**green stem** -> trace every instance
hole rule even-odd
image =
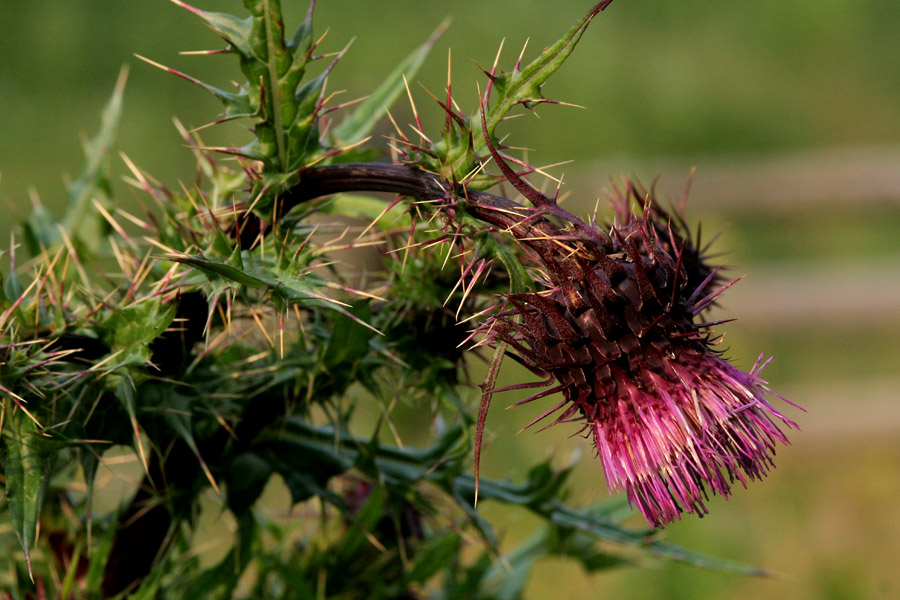
[[[287,169],[287,157],[286,159],[284,121],[282,111],[282,92],[280,79],[277,69],[276,39],[273,35],[273,27],[271,10],[268,5],[264,11],[266,40],[268,56],[267,61],[271,92],[271,102],[276,144],[278,152],[279,168],[283,170]]]

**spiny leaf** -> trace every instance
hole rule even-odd
[[[296,57],[304,56],[308,54],[312,46],[313,40],[313,13],[315,5],[315,0],[311,0],[309,4],[307,14],[304,20],[296,29],[288,46],[292,51]]]
[[[177,310],[177,302],[170,302],[164,306],[160,297],[150,297],[141,301],[119,308],[100,325],[99,329],[111,350],[120,353],[117,357],[115,367],[131,366],[142,367],[152,358],[149,344],[170,326]]]
[[[59,598],[75,598],[75,589],[78,587],[77,578],[81,565],[82,551],[82,547],[78,544],[72,552],[67,570],[60,586]]]
[[[412,484],[427,479],[451,495],[493,548],[497,542],[488,523],[472,509],[475,487],[474,476],[460,471],[457,462],[449,459],[454,447],[466,434],[462,428],[450,429],[429,447],[419,449],[389,447],[358,438],[342,431],[339,436],[332,426],[315,427],[297,418],[287,420],[285,432],[273,440],[284,444],[279,455],[295,455],[301,452],[313,453],[305,458],[322,467],[316,467],[321,477],[337,475],[350,464],[375,480],[396,484]],[[603,506],[597,510],[572,508],[563,503],[564,484],[574,465],[558,471],[545,464],[533,467],[523,483],[481,479],[478,493],[481,501],[491,500],[525,507],[555,527],[587,535],[596,540],[629,547],[663,558],[717,571],[747,575],[762,575],[765,571],[742,564],[703,555],[654,539],[652,530],[627,528],[609,518],[616,506]],[[371,459],[363,460],[362,452],[371,453]],[[594,556],[599,566],[603,561]]]
[[[25,288],[20,278],[13,269],[9,274],[2,278],[3,292],[8,302],[13,303],[20,299],[24,293]]]
[[[248,511],[261,494],[265,485],[273,471],[272,465],[264,458],[253,452],[245,452],[236,456],[229,464],[225,474],[228,506],[236,515],[240,515]]]
[[[769,571],[731,560],[707,555],[659,540],[655,540],[648,545],[647,549],[650,553],[659,557],[692,565],[697,567],[719,572],[748,576],[765,577],[773,576]]]
[[[459,550],[462,539],[456,531],[447,531],[442,534],[430,538],[416,548],[416,554],[414,562],[404,578],[405,583],[416,583],[423,584],[439,572],[444,570]]]
[[[99,464],[99,455],[88,448],[82,448],[81,453],[81,462],[83,474],[85,482],[86,492],[85,503],[87,519],[87,544],[89,549],[92,548],[93,526],[93,501],[94,485]]]
[[[539,102],[543,100],[541,88],[546,81],[567,59],[579,41],[593,18],[610,4],[613,0],[604,0],[594,6],[590,12],[570,29],[562,38],[542,52],[540,56],[523,68],[502,74],[491,74],[492,85],[497,91],[497,101],[487,117],[487,130],[490,135],[497,125],[510,109],[517,104],[529,102]],[[476,122],[474,126],[475,133],[474,140],[481,140],[480,125]]]
[[[190,265],[210,275],[219,276],[251,288],[259,288],[266,287],[275,288],[283,285],[287,282],[279,280],[274,272],[260,265],[248,262],[248,266],[244,266],[243,259],[238,265],[236,259],[230,259],[226,262],[208,259],[204,257],[195,255],[167,257],[172,261]],[[294,282],[295,286],[301,284]],[[312,287],[306,288],[311,291]]]
[[[114,524],[104,530],[97,543],[92,549],[88,566],[87,572],[84,578],[85,589],[90,590],[99,590],[105,575],[105,569],[111,552],[118,528]]]
[[[621,566],[629,563],[626,559],[598,550],[595,540],[585,534],[565,532],[543,525],[534,534],[512,550],[504,553],[504,564],[494,563],[484,576],[484,587],[494,590],[492,597],[498,600],[514,600],[522,597],[522,593],[534,564],[545,558],[553,556],[563,556],[576,559],[590,572],[613,566]]]
[[[51,469],[50,449],[51,441],[39,432],[35,423],[20,410],[7,409],[4,403],[4,412],[8,415],[3,434],[6,450],[4,469],[6,480],[6,493],[14,529],[24,552],[29,574],[33,578],[31,558],[31,551],[36,540],[38,519],[40,514],[44,493]]]
[[[357,301],[348,312],[358,318],[354,319],[342,315],[336,318],[332,331],[330,341],[323,357],[324,365],[329,369],[333,369],[341,365],[350,365],[366,356],[369,352],[368,341],[372,335],[372,331],[360,324],[360,321],[367,323],[371,321],[371,307],[369,301]]]
[[[137,419],[137,411],[136,392],[133,381],[123,376],[111,376],[108,381],[114,382],[114,393],[116,397],[120,402],[127,414],[132,427],[134,447],[138,454],[145,472],[149,475],[149,465],[142,440],[140,426]]]
[[[552,512],[551,520],[556,526],[567,527],[584,532],[601,539],[637,548],[659,557],[707,569],[728,573],[755,576],[767,575],[767,572],[758,568],[733,561],[708,556],[682,548],[672,544],[653,539],[651,530],[642,531],[628,530],[603,518],[598,518],[589,511],[580,511],[565,507],[560,507]]]
[[[314,84],[313,106],[305,105],[295,97],[311,56],[312,38],[312,5],[303,23],[299,26],[290,42],[285,41],[280,3],[270,0],[245,0],[244,5],[253,15],[243,20],[230,14],[203,11],[178,0],[171,1],[199,16],[212,30],[225,39],[240,56],[241,68],[248,80],[234,93],[230,93],[185,74],[148,60],[144,60],[204,88],[218,98],[225,106],[225,113],[216,123],[242,117],[254,117],[258,119],[254,127],[255,139],[243,147],[218,147],[211,150],[262,161],[264,174],[289,173],[309,163],[320,150],[318,135],[314,130],[317,116],[315,102],[324,82],[325,74]],[[258,208],[266,209],[275,190],[262,186],[266,194]]]
[[[361,319],[346,309],[344,304],[331,299],[318,291],[317,286],[323,283],[321,279],[307,272],[299,271],[296,265],[292,263],[275,267],[268,265],[252,256],[248,253],[244,253],[243,266],[235,266],[226,262],[218,261],[195,255],[181,255],[167,258],[172,261],[190,265],[206,273],[214,282],[217,275],[251,288],[267,288],[271,299],[281,311],[288,306],[296,304],[330,309],[343,315],[371,330],[378,332],[369,323]]]
[[[219,493],[219,488],[200,452],[194,437],[191,424],[191,399],[173,390],[167,388],[161,391],[164,396],[163,402],[160,407],[163,411],[164,418],[171,429],[185,442],[200,464],[202,470],[215,491]]]
[[[189,5],[179,0],[171,0],[172,2],[198,16],[218,35],[231,45],[235,50],[245,57],[249,57],[251,52],[249,42],[253,18],[241,19],[230,14],[215,12],[208,12]]]
[[[361,507],[353,513],[355,527],[349,529],[341,538],[334,551],[337,564],[346,564],[353,560],[369,542],[372,537],[371,533],[375,530],[379,522],[385,515],[388,500],[386,492],[383,487],[377,486],[372,488]]]
[[[121,112],[123,95],[128,72],[127,66],[121,70],[112,96],[103,111],[100,130],[86,145],[85,151],[87,162],[82,174],[69,188],[69,202],[63,224],[70,238],[77,239],[92,252],[96,253],[104,243],[110,230],[110,225],[100,212],[94,209],[93,202],[97,201],[105,208],[109,206],[111,197],[111,186],[109,178],[109,155],[116,133]]]
[[[242,514],[236,515],[238,527],[234,546],[221,562],[192,579],[182,598],[211,598],[224,599],[233,597],[233,593],[239,578],[255,555],[253,548],[253,543],[257,526],[257,517],[248,511]]]
[[[160,561],[140,584],[138,589],[128,595],[129,600],[153,600],[159,597],[159,589],[165,576],[169,574],[169,566]]]
[[[36,256],[40,253],[42,248],[49,248],[59,239],[59,231],[57,227],[57,222],[53,216],[35,196],[32,211],[28,218],[23,224],[23,228],[27,247],[32,256]]]

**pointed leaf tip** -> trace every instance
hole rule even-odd
[[[4,466],[8,504],[14,528],[25,556],[29,576],[34,580],[31,558],[31,550],[37,538],[37,529],[44,493],[51,469],[49,456],[48,439],[40,434],[35,422],[23,415],[22,411],[13,411],[3,433],[7,451]]]
[[[175,4],[201,18],[209,28],[231,45],[235,50],[245,57],[249,57],[251,53],[249,42],[252,26],[252,18],[241,19],[231,14],[205,11],[190,5],[180,0],[170,0]]]

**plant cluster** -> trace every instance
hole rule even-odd
[[[540,89],[571,53],[593,18],[611,2],[602,2],[529,63],[522,54],[508,73],[494,63],[471,111],[464,112],[450,90],[434,98],[445,114],[443,130],[430,137],[420,123],[395,131],[390,162],[380,162],[368,137],[419,68],[437,36],[416,50],[365,100],[340,106],[325,86],[342,53],[325,55],[313,30],[313,3],[294,35],[286,36],[278,0],[244,0],[248,18],[209,12],[172,0],[200,18],[228,44],[219,51],[236,57],[245,80],[229,92],[157,64],[211,92],[225,106],[219,122],[241,118],[252,123],[253,142],[241,147],[206,147],[197,131],[181,131],[199,166],[196,185],[171,189],[124,158],[147,209],[137,216],[112,199],[108,159],[122,102],[124,75],[103,115],[101,130],[88,144],[85,172],[70,187],[70,204],[60,221],[38,204],[6,251],[0,298],[0,368],[3,547],[13,560],[0,581],[8,598],[520,598],[531,566],[545,556],[567,556],[593,571],[629,564],[643,554],[741,573],[759,571],[671,546],[653,531],[688,512],[705,513],[704,498],[765,474],[790,422],[769,403],[759,366],[744,374],[718,354],[705,311],[728,285],[684,223],[683,208],[666,212],[649,191],[630,181],[611,193],[613,217],[581,220],[527,182],[534,168],[503,145],[497,129],[511,112],[553,102]],[[578,422],[593,441],[612,490],[622,490],[652,528],[626,527],[627,503],[617,498],[598,506],[574,507],[567,502],[568,467],[537,463],[520,483],[479,477],[481,445],[489,403],[498,391],[536,388],[523,404],[561,392],[561,401],[534,421]],[[96,511],[94,488],[110,447],[129,446],[141,465],[141,480],[117,510]],[[523,508],[540,522],[530,539],[502,552],[496,532],[475,507],[486,501]],[[196,527],[202,506],[227,513],[234,523],[233,542],[221,561],[206,565],[195,549]],[[430,414],[430,439],[417,447],[403,444],[391,418],[399,404]],[[275,475],[283,479],[297,518],[277,520],[258,508],[262,492]],[[519,362],[540,379],[502,387],[497,377],[504,356]],[[477,393],[470,374],[474,358],[485,358],[487,374]],[[359,249],[376,265],[347,267],[345,253]],[[506,182],[524,198],[512,199],[486,191]],[[359,427],[362,412],[375,426]]]

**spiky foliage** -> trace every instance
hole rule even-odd
[[[456,598],[521,597],[531,564],[543,556],[566,555],[592,570],[618,566],[637,552],[746,574],[759,571],[684,551],[621,523],[628,513],[619,501],[583,510],[565,504],[568,468],[535,465],[522,483],[478,479],[477,466],[486,400],[479,420],[472,416],[473,387],[466,369],[466,338],[513,351],[533,371],[555,378],[571,407],[601,435],[619,435],[627,425],[609,416],[614,385],[658,398],[665,389],[686,415],[685,389],[705,390],[691,374],[733,381],[714,389],[712,400],[733,392],[733,404],[708,402],[636,478],[619,443],[603,457],[613,486],[623,485],[655,523],[670,520],[674,507],[660,505],[661,491],[701,483],[727,493],[716,469],[689,462],[693,454],[733,433],[733,445],[713,449],[725,473],[759,475],[767,467],[770,429],[759,379],[738,372],[709,350],[707,335],[690,310],[711,301],[719,281],[680,227],[651,202],[636,215],[623,195],[618,220],[607,232],[584,223],[526,187],[492,137],[509,110],[549,102],[540,91],[609,0],[599,3],[556,43],[526,65],[521,56],[510,73],[487,70],[492,105],[478,97],[470,116],[463,115],[447,87],[442,135],[414,143],[397,131],[398,165],[355,163],[377,151],[364,145],[371,130],[419,67],[442,27],[406,59],[375,92],[336,123],[326,82],[342,51],[315,78],[305,76],[324,41],[313,34],[313,5],[293,35],[286,37],[277,0],[245,0],[248,18],[204,11],[176,1],[220,35],[236,58],[246,79],[231,93],[163,67],[214,94],[225,107],[217,121],[248,119],[255,139],[244,147],[207,148],[197,132],[179,127],[198,167],[195,186],[166,186],[123,157],[147,214],[114,203],[107,161],[121,104],[123,75],[88,151],[86,172],[71,186],[67,214],[58,220],[39,205],[6,251],[0,299],[0,460],[7,503],[2,506],[4,556],[22,549],[0,583],[12,597],[241,597]],[[475,498],[528,509],[541,521],[532,538],[501,556],[497,534],[474,508]],[[129,447],[139,469],[135,486],[103,513],[94,509],[93,495],[115,446]],[[234,526],[224,557],[213,565],[198,559],[195,539],[198,516],[212,510]],[[276,475],[284,482],[298,519],[276,519],[265,512],[262,491]],[[396,411],[427,410],[431,429],[418,446],[407,445]],[[479,190],[506,179],[534,201],[532,208]],[[667,426],[659,403],[651,406],[648,435],[629,438],[650,445]],[[342,263],[343,252],[364,250],[376,258],[368,271]],[[684,510],[701,507],[692,491],[675,498]],[[392,192],[391,202],[347,193],[362,191]],[[502,352],[497,352],[486,388],[489,400]],[[503,169],[497,176],[483,169],[491,158]],[[584,395],[586,381],[600,382],[594,396]],[[519,160],[523,173],[539,170]],[[476,474],[470,472],[475,437]]]

